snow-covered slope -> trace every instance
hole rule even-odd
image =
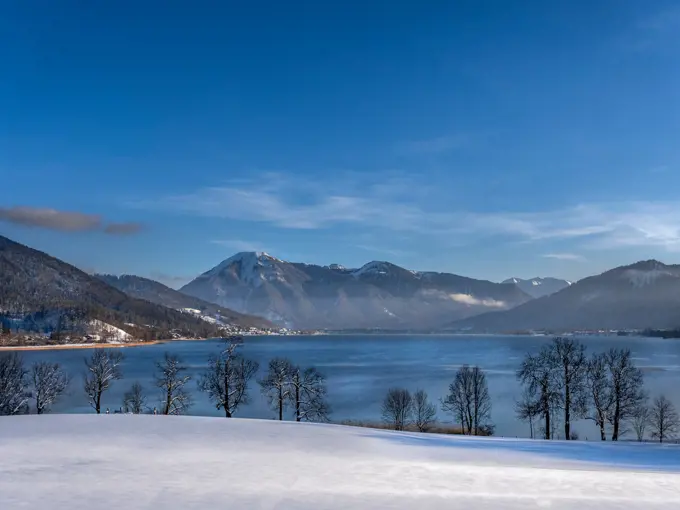
[[[680,501],[680,446],[547,442],[523,440],[483,439],[401,433],[336,426],[231,419],[117,415],[50,415],[44,416],[0,417],[0,509],[90,510],[94,508],[146,509],[317,510],[509,509],[549,508],[554,509],[641,510],[677,508]]]

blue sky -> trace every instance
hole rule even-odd
[[[575,279],[644,258],[680,263],[680,8],[677,2],[600,1],[320,2],[35,1],[3,3],[0,9],[0,178],[0,233],[89,270],[150,276],[176,286],[241,250],[263,250],[288,260],[357,266],[371,260],[389,260],[412,269],[448,271],[486,279],[548,275]]]

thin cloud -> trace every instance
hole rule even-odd
[[[73,232],[94,231],[99,230],[102,226],[102,221],[100,216],[76,212],[68,212],[47,208],[38,208],[19,206],[8,208],[0,207],[0,220],[9,223],[25,227],[32,227],[67,232]]]
[[[138,223],[131,222],[129,223],[111,223],[105,226],[103,231],[107,234],[114,235],[133,235],[138,233],[145,227]]]
[[[98,231],[113,235],[125,235],[136,234],[142,229],[142,225],[137,223],[114,223],[104,224],[101,216],[78,212],[64,211],[48,208],[39,208],[24,206],[15,206],[10,208],[0,207],[0,221],[28,228],[39,228],[68,233]]]
[[[455,239],[468,243],[487,238],[533,243],[548,243],[552,241],[568,241],[574,243],[574,249],[611,249],[625,247],[652,247],[680,253],[680,202],[620,202],[583,204],[566,208],[530,212],[512,211],[488,213],[455,209],[443,210],[433,208],[441,205],[426,197],[408,193],[409,186],[397,181],[393,185],[390,181],[357,186],[352,183],[345,184],[311,183],[298,179],[278,177],[273,183],[262,179],[232,183],[219,187],[201,188],[186,194],[162,197],[154,201],[144,200],[130,205],[139,208],[147,208],[169,212],[241,221],[247,223],[263,223],[283,229],[313,230],[330,228],[337,225],[346,225],[368,234],[390,231],[391,235],[424,236]],[[246,243],[231,243],[235,246],[246,247]],[[417,187],[418,183],[410,182],[410,188]],[[369,242],[358,244],[374,245]]]
[[[570,253],[549,253],[547,254],[543,254],[542,257],[545,258],[566,261],[585,261],[585,257],[581,255]]]

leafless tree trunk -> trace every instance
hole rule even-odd
[[[414,422],[419,432],[427,432],[436,421],[436,407],[429,399],[427,394],[423,389],[417,390],[413,396],[413,406]]]
[[[390,388],[383,402],[382,409],[382,416],[385,423],[390,425],[396,430],[403,430],[411,423],[413,411],[413,399],[410,393],[407,389],[399,388]]]
[[[193,403],[191,396],[185,389],[186,384],[191,380],[191,375],[184,375],[187,369],[178,356],[166,352],[163,360],[156,363],[157,371],[155,377],[157,387],[161,389],[161,398],[162,414],[167,415],[181,415],[186,413]]]
[[[537,411],[543,419],[543,426],[544,438],[550,440],[553,434],[554,426],[553,421],[555,410],[559,408],[560,394],[555,375],[555,367],[548,348],[544,348],[538,355],[527,355],[517,373],[517,378],[524,386],[525,390],[531,397],[531,401],[535,402]]]
[[[24,366],[22,357],[16,352],[9,353],[0,353],[0,416],[5,415],[27,414],[28,410],[28,401],[30,397],[30,393],[28,383],[27,372]]]
[[[490,433],[493,428],[490,423],[491,401],[485,374],[479,366],[471,367],[465,365],[458,370],[449,388],[449,393],[442,401],[442,410],[451,413],[460,423],[463,433],[468,435],[484,433]]]
[[[616,349],[612,348],[605,355],[605,362],[609,372],[613,404],[609,419],[612,429],[612,441],[618,441],[623,423],[631,419],[640,402],[644,400],[643,383],[643,374],[634,364],[631,358],[631,351],[627,349]]]
[[[675,435],[680,429],[680,418],[671,401],[662,395],[655,399],[651,408],[650,425],[652,430],[651,434],[653,438],[658,439],[661,444],[666,440],[673,439]]]
[[[614,396],[607,366],[607,359],[605,354],[594,354],[588,362],[588,366],[586,383],[592,406],[591,413],[587,414],[587,418],[594,421],[599,430],[601,440],[606,442],[606,432],[605,428],[610,419],[614,403]]]
[[[32,364],[31,376],[33,387],[33,397],[35,400],[37,414],[42,414],[49,412],[50,408],[66,391],[70,382],[70,378],[64,371],[58,363],[40,362]]]
[[[198,389],[207,393],[210,400],[215,403],[217,409],[223,409],[227,418],[231,418],[240,406],[249,402],[248,386],[250,381],[259,369],[259,363],[245,359],[236,351],[242,344],[242,339],[239,337],[225,338],[225,346],[219,355],[209,357],[208,368],[198,381]]]
[[[528,421],[530,428],[530,435],[531,439],[534,439],[534,419],[541,415],[540,403],[535,400],[535,396],[526,387],[523,392],[521,400],[515,402],[515,406],[517,417],[522,421]]]
[[[283,421],[283,414],[286,404],[291,398],[292,387],[291,380],[293,376],[294,370],[292,363],[287,358],[276,358],[269,361],[268,371],[265,377],[258,382],[261,388],[261,392],[268,400],[269,406],[278,411],[278,420]]]
[[[330,408],[326,400],[327,390],[325,380],[325,376],[312,367],[301,371],[299,367],[294,367],[292,373],[291,382],[292,389],[290,393],[290,400],[295,410],[296,422],[304,421],[327,422],[329,421]]]
[[[84,381],[84,388],[90,404],[94,409],[97,414],[101,414],[101,399],[104,392],[109,389],[113,381],[118,380],[122,378],[122,372],[120,366],[123,360],[123,354],[118,351],[107,350],[99,348],[95,349],[90,359],[85,359],[85,363],[87,368]]]
[[[636,434],[637,440],[641,443],[644,439],[646,429],[650,422],[650,408],[647,401],[647,397],[645,395],[645,399],[638,404],[638,406],[633,413],[631,420],[633,428]]]
[[[585,353],[585,346],[576,340],[569,338],[554,338],[550,348],[550,361],[556,369],[557,388],[560,394],[559,407],[563,411],[565,440],[572,439],[571,424],[572,417],[577,419],[585,417],[587,413],[587,391],[586,381],[588,362]]]
[[[141,414],[147,409],[146,398],[143,388],[139,382],[135,382],[130,389],[124,394],[123,403],[123,409],[124,413]]]

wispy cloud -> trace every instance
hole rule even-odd
[[[656,12],[641,19],[632,27],[629,33],[625,34],[619,42],[623,49],[635,52],[644,52],[667,48],[672,45],[680,42],[678,35],[680,32],[680,6],[676,5]]]
[[[129,222],[131,223],[111,223],[105,226],[103,230],[105,233],[113,235],[133,235],[138,233],[143,230],[144,226],[139,223]]]
[[[585,257],[581,255],[572,253],[548,253],[541,256],[545,258],[566,261],[585,261]]]
[[[16,206],[11,208],[0,207],[0,221],[30,228],[37,228],[65,232],[76,232],[99,231],[112,235],[128,235],[137,233],[142,229],[142,225],[138,223],[105,223],[100,216],[80,212],[62,211],[49,208],[39,208],[23,206]]]
[[[471,141],[471,136],[464,134],[451,134],[428,139],[410,141],[399,144],[398,151],[405,153],[428,154],[439,154],[448,152],[468,146]]]
[[[364,185],[316,183],[281,177],[272,181],[260,179],[230,183],[224,186],[199,189],[186,194],[162,197],[154,201],[145,200],[132,205],[171,212],[267,224],[284,229],[324,229],[339,225],[348,225],[370,231],[397,233],[472,241],[492,237],[535,243],[564,240],[574,243],[574,249],[596,248],[651,247],[680,252],[680,202],[620,202],[583,204],[567,208],[539,211],[475,212],[452,208],[445,210],[432,200],[410,191],[419,185],[414,182],[382,182]],[[259,247],[259,243],[228,241],[233,249]],[[375,244],[361,242],[367,247]]]

